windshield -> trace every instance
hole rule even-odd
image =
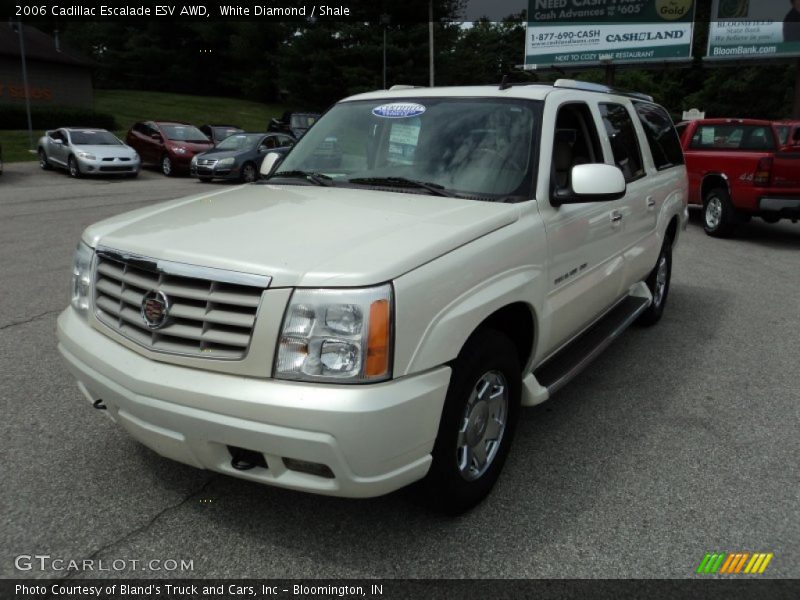
[[[173,141],[194,142],[205,143],[209,142],[208,138],[196,127],[189,125],[165,125],[161,127],[168,139]]]
[[[290,127],[300,129],[307,129],[311,127],[317,119],[317,115],[299,114],[293,114],[290,119]]]
[[[452,194],[478,196],[485,199],[513,196],[529,197],[533,180],[534,158],[532,154],[534,138],[537,134],[541,102],[529,100],[455,97],[343,102],[333,107],[296,145],[278,169],[278,173],[315,173],[327,176],[334,185],[338,183],[370,184],[374,187],[403,187],[400,180],[411,180],[438,187]]]
[[[221,150],[230,150],[235,151],[250,150],[254,148],[259,141],[263,138],[263,134],[236,134],[226,138],[217,145],[217,148]]]
[[[83,131],[70,131],[70,138],[73,144],[78,145],[120,145],[123,143],[112,134],[106,131],[98,131],[87,130]]]

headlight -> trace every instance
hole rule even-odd
[[[232,166],[235,162],[235,158],[233,157],[229,157],[227,158],[221,159],[217,164],[218,167],[227,167]]]
[[[194,155],[191,160],[191,164],[192,166],[196,166],[198,161],[198,155]]]
[[[74,256],[71,291],[71,304],[78,313],[85,317],[88,315],[89,307],[89,299],[91,283],[91,268],[94,251],[91,248],[81,241],[78,245]]]
[[[80,158],[87,160],[95,161],[96,160],[96,156],[92,154],[84,152],[78,152],[77,155]]]
[[[308,381],[373,382],[389,379],[391,375],[391,353],[393,325],[393,299],[391,286],[388,284],[374,288],[354,289],[296,289],[285,312],[273,373],[275,378]]]
[[[188,150],[184,147],[174,147],[173,150],[176,154],[180,154],[182,155],[186,153],[187,151]]]
[[[138,155],[139,154],[134,152],[133,157],[132,155],[132,160],[134,161],[138,161],[140,160],[140,156]]]

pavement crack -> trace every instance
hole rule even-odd
[[[178,510],[189,502],[194,498],[204,492],[216,478],[216,476],[211,476],[197,489],[187,494],[178,502],[164,508],[151,517],[147,522],[124,534],[99,548],[83,559],[77,562],[82,565],[88,561],[92,561],[97,557],[114,547],[121,544],[139,534],[147,531],[152,528],[161,517],[170,512]],[[87,575],[83,570],[78,571],[72,571],[61,579],[69,579],[74,576],[81,577],[86,577]]]
[[[0,331],[4,330],[21,325],[27,324],[49,315],[55,314],[61,311],[58,309],[44,312],[31,317],[27,319],[0,326]]]

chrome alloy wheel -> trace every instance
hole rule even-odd
[[[707,227],[711,230],[715,230],[720,226],[723,211],[722,202],[718,196],[711,196],[708,201],[705,212],[705,219]]]
[[[457,463],[460,474],[467,481],[477,480],[488,470],[496,456],[505,431],[508,416],[509,392],[505,377],[501,371],[490,371],[482,375],[474,387],[466,405],[456,443]]]
[[[653,295],[653,302],[654,306],[660,306],[664,298],[667,285],[668,271],[668,264],[667,257],[662,254],[657,265],[655,288]]]
[[[167,176],[171,175],[172,171],[172,166],[171,159],[165,155],[162,160],[162,173]]]

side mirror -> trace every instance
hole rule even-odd
[[[270,150],[264,145],[260,145],[258,148],[258,153],[260,154],[264,154],[268,152]]]
[[[153,133],[150,137],[155,141],[159,142],[163,141],[163,139],[161,135],[157,133]]]
[[[60,139],[52,139],[52,142],[55,144],[59,145],[63,145],[63,141]]]
[[[557,189],[554,193],[550,203],[554,206],[559,206],[563,204],[572,204],[592,202],[612,201],[624,197],[627,187],[622,171],[616,166],[604,164],[583,164],[572,167],[570,179],[571,183],[569,187]]]
[[[261,164],[260,171],[260,176],[265,177],[270,176],[283,159],[283,155],[276,152],[268,152],[265,156]]]

